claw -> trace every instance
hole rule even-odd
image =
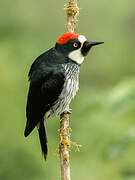
[[[72,113],[72,109],[69,109],[67,113],[70,114]]]
[[[69,110],[65,110],[62,114],[71,114],[72,113],[72,109],[67,109]]]

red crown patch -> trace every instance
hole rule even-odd
[[[68,40],[73,39],[77,39],[79,36],[80,35],[75,33],[69,32],[65,32],[57,41],[57,43],[62,44],[66,43]]]

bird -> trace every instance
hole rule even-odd
[[[75,96],[79,88],[79,75],[80,67],[84,60],[85,56],[87,56],[93,46],[95,46],[104,43],[99,41],[88,41],[85,36],[75,33],[70,32],[66,32],[60,36],[54,46],[50,49],[43,53],[32,63],[28,76],[30,82],[29,87],[27,98],[26,109],[26,125],[24,135],[26,137],[32,132],[35,127],[37,127],[41,148],[42,153],[46,161],[47,153],[48,153],[46,129],[45,127],[46,121],[49,117],[55,117],[65,113],[71,114],[71,110],[69,107],[71,101]]]

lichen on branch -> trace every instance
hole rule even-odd
[[[76,29],[76,25],[78,21],[77,19],[79,15],[79,9],[77,5],[77,0],[70,0],[65,9],[66,9],[67,18],[67,22],[66,27],[67,31],[72,32],[74,32]]]
[[[67,114],[63,113],[60,117],[60,124],[59,135],[60,139],[57,153],[61,154],[60,155],[61,174],[61,180],[71,180],[70,173],[70,167],[69,156],[69,152],[71,149],[72,145],[75,145],[77,150],[79,149],[79,145],[78,145],[75,143],[71,142],[70,137],[70,133],[69,118],[69,114]],[[77,5],[77,1],[79,0],[69,0],[68,4],[66,6],[66,11],[67,19],[66,28],[68,32],[74,32],[76,28],[77,20],[77,19],[79,15],[79,9]]]

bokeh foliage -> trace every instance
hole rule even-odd
[[[81,68],[80,79],[80,90],[72,104],[73,113],[70,118],[72,130],[72,140],[84,145],[79,153],[71,152],[71,173],[73,179],[98,180],[135,180],[135,160],[134,156],[135,152],[135,48],[134,46],[135,38],[134,34],[135,30],[135,3],[133,0],[125,1],[121,0],[117,1],[97,0],[87,0],[78,2],[81,10],[77,32],[85,34],[88,39],[105,41],[104,45],[92,49]],[[44,161],[41,155],[36,129],[27,140],[23,136],[23,132],[25,125],[25,108],[28,86],[27,74],[31,64],[36,57],[47,49],[53,46],[55,41],[65,30],[65,14],[63,6],[67,1],[23,0],[6,1],[2,0],[0,4],[0,95],[1,99],[0,104],[0,117],[1,121],[0,128],[0,180],[13,180],[49,180],[60,179],[59,159],[54,154],[57,147],[58,141],[57,131],[59,127],[59,118],[49,119],[47,125],[49,152],[47,162]]]

